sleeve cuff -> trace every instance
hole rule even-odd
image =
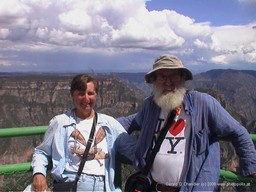
[[[45,168],[35,167],[33,169],[33,175],[37,174],[35,173],[40,173],[44,175],[45,177],[46,175],[46,169]]]

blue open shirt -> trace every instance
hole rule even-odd
[[[247,176],[256,172],[256,153],[254,145],[247,130],[238,122],[221,106],[219,102],[208,94],[195,91],[188,91],[183,101],[183,106],[186,112],[191,118],[191,133],[189,142],[188,157],[184,163],[187,168],[185,176],[180,184],[181,191],[213,191],[218,183],[220,166],[220,152],[219,139],[220,137],[227,138],[231,141],[240,159],[240,175]],[[145,166],[145,160],[147,153],[151,146],[154,132],[161,109],[157,106],[153,100],[153,96],[146,98],[143,104],[142,110],[135,115],[119,118],[118,120],[130,134],[134,130],[141,130],[136,149],[134,165],[140,170]]]
[[[52,160],[53,167],[51,171],[53,179],[57,181],[63,181],[65,178],[65,174],[63,174],[66,162],[70,161],[68,154],[67,138],[66,133],[67,129],[72,128],[76,122],[74,116],[74,110],[67,111],[67,113],[55,116],[50,122],[49,126],[44,136],[44,140],[35,150],[33,156],[32,162],[33,174],[38,173],[46,174],[47,167],[49,162],[48,159]],[[120,123],[112,117],[104,114],[98,113],[98,117],[97,126],[104,128],[106,133],[106,137],[108,148],[108,157],[105,163],[105,183],[106,191],[110,191],[121,190],[119,189],[115,189],[114,183],[115,163],[115,156],[117,150],[122,154],[129,158],[130,160],[134,160],[134,141],[127,133]]]

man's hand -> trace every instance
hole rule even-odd
[[[33,179],[33,191],[38,192],[42,192],[47,190],[47,183],[46,178],[43,174],[39,173],[35,173],[37,174],[34,174]]]

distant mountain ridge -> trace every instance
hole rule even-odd
[[[246,118],[249,120],[256,120],[256,85],[256,71],[248,70],[233,70],[229,69],[227,70],[213,70],[202,73],[195,75],[193,81],[187,81],[187,85],[190,89],[205,88],[217,90],[222,94],[223,94],[226,101],[229,104]]]
[[[199,74],[205,74],[203,73],[214,75],[212,76],[216,75],[220,75],[227,72],[234,73],[243,73],[254,76],[255,78],[256,76],[256,71],[252,70],[243,70],[227,69],[212,69],[214,70],[210,70]]]
[[[236,109],[238,113],[240,113],[249,120],[256,120],[256,71],[252,70],[245,70],[223,69],[216,69],[194,75],[193,80],[186,83],[188,89],[212,89],[217,91],[224,96],[226,102]],[[145,73],[116,73],[115,75],[122,79],[126,79],[131,84],[138,88],[144,87],[141,89],[144,91],[145,95],[149,95],[151,92],[151,86],[150,86],[144,82],[144,77]]]
[[[220,93],[224,95],[226,102],[233,106],[236,110],[249,120],[256,120],[256,81],[256,71],[252,70],[245,70],[223,69],[216,69],[194,75],[193,81],[188,81],[186,85],[187,85],[188,89],[211,89],[216,90]],[[100,76],[108,76],[117,77],[125,84],[127,83],[136,90],[135,92],[142,97],[145,97],[151,94],[151,85],[144,82],[144,77],[145,73],[111,73],[110,75],[102,74],[97,74]],[[40,73],[31,74],[27,77],[33,78],[37,76],[47,75],[49,78],[54,77],[71,77],[75,75],[72,73],[68,74]],[[0,73],[1,78],[5,76],[17,77],[21,77],[25,75],[25,73],[11,74],[13,73]],[[0,88],[4,85],[0,84]]]

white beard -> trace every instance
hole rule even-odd
[[[165,94],[163,94],[163,89],[155,86],[153,86],[153,88],[154,100],[159,107],[163,110],[167,112],[168,112],[174,109],[180,105],[182,104],[183,99],[186,92],[186,89],[183,87],[176,88],[174,91],[169,92]]]

